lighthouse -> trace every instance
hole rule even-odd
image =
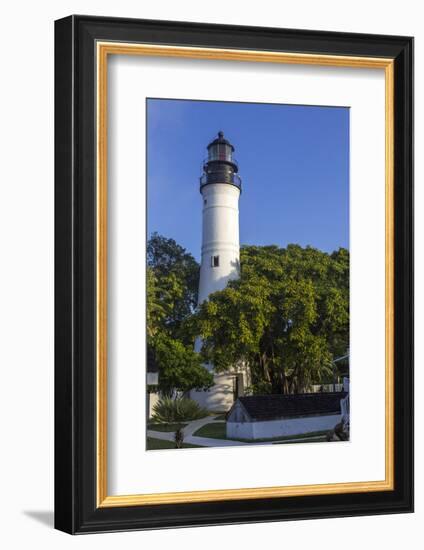
[[[202,202],[202,237],[201,260],[198,299],[199,306],[211,293],[225,289],[230,280],[237,279],[240,275],[239,212],[239,201],[241,193],[241,180],[238,165],[233,155],[235,148],[225,137],[221,130],[217,136],[207,147],[208,155],[203,164],[203,172],[200,178],[200,191]],[[236,398],[243,394],[246,381],[246,374],[242,366],[238,365],[228,373],[214,374],[214,385],[207,392],[191,391],[191,397],[209,410],[219,412],[228,411]],[[196,342],[196,351],[201,350],[201,339]],[[204,366],[213,372],[213,364]]]
[[[199,305],[213,292],[224,289],[227,285],[228,281],[239,277],[239,199],[241,192],[241,179],[238,174],[238,166],[233,157],[234,147],[224,136],[223,132],[219,132],[217,137],[208,146],[208,156],[203,165],[203,173],[200,179],[200,191],[202,198],[202,238],[201,261],[199,288]]]

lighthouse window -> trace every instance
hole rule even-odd
[[[211,259],[211,267],[219,267],[219,256],[212,256]]]

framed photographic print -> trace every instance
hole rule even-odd
[[[413,510],[413,251],[413,135],[413,38],[403,37],[76,16],[56,21],[55,32],[55,316],[55,526],[62,531],[79,533],[404,512]]]

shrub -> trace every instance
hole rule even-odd
[[[169,398],[163,398],[156,403],[153,409],[153,414],[152,418],[153,422],[168,423],[189,421],[202,418],[208,415],[208,411],[198,405],[198,403],[191,399],[185,398],[179,398],[175,399]]]

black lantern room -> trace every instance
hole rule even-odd
[[[224,134],[221,130],[218,135],[207,147],[208,151],[208,155],[203,164],[203,173],[200,179],[200,191],[206,185],[214,183],[226,183],[237,186],[241,191],[241,179],[238,173],[238,165],[236,161],[233,157],[234,147],[224,136]]]

